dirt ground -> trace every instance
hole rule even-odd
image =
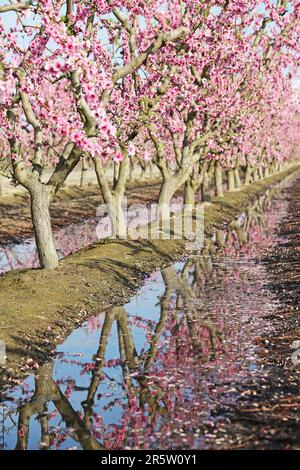
[[[7,359],[6,366],[1,369],[0,381],[7,383],[13,382],[30,372],[31,365],[45,360],[53,353],[56,344],[60,344],[69,333],[91,315],[98,315],[110,305],[123,305],[138,288],[146,276],[155,270],[171,264],[175,260],[180,259],[186,252],[184,240],[128,241],[107,240],[88,247],[62,260],[59,269],[54,271],[28,270],[11,272],[0,278],[0,318],[1,340],[6,343]],[[210,235],[216,228],[226,229],[240,214],[243,210],[253,204],[256,198],[287,177],[293,178],[298,167],[294,167],[279,174],[245,187],[238,191],[226,193],[224,198],[216,198],[210,203],[205,203],[205,232]],[[82,200],[68,205],[66,197],[64,201],[66,212],[75,214],[77,210],[87,212],[87,206],[82,207]],[[90,211],[94,212],[95,196],[90,196]],[[133,199],[138,192],[135,187],[129,195]],[[158,187],[154,185],[149,193],[154,194]],[[64,214],[63,203],[60,207],[60,214]],[[26,364],[30,358],[29,371]],[[13,217],[17,217],[17,206]],[[143,187],[143,195],[145,199],[145,192]],[[64,219],[60,216],[60,223]]]

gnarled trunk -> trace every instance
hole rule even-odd
[[[54,242],[52,231],[49,207],[50,202],[49,191],[42,185],[38,185],[30,189],[31,203],[31,212],[36,244],[41,268],[46,269],[54,269],[58,267],[58,257]]]

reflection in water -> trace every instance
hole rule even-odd
[[[55,241],[59,257],[61,259],[76,251],[97,241],[97,236],[96,229],[98,221],[96,218],[77,224],[73,224],[60,230],[56,230],[54,234]],[[32,238],[24,241],[24,242],[12,245],[0,246],[0,274],[13,270],[35,267],[39,266],[38,256],[34,239]]]
[[[266,274],[262,265],[257,260],[277,241],[272,231],[285,207],[284,201],[277,201],[276,207],[271,208],[267,198],[261,198],[256,205],[240,217],[227,232],[219,230],[206,242],[202,252],[152,275],[140,292],[126,305],[113,308],[90,320],[73,332],[58,350],[55,362],[42,365],[35,376],[28,377],[23,385],[8,392],[3,402],[2,448],[35,449],[39,448],[56,449],[82,448],[87,449],[151,448],[172,449],[213,447],[214,432],[222,426],[224,414],[239,397],[239,385],[254,382],[262,371],[255,341],[257,336],[271,332],[272,328],[267,319],[277,306],[270,293],[264,288]],[[263,215],[267,209],[268,225]]]
[[[100,210],[100,214],[96,217],[77,224],[72,224],[54,232],[54,237],[59,259],[61,259],[81,249],[109,236],[110,218],[108,215],[102,215]],[[38,256],[34,239],[30,238],[25,240],[21,243],[0,246],[0,274],[17,269],[32,268],[39,266]],[[151,210],[148,203],[148,212],[144,213],[144,220],[140,212],[134,212],[134,207],[140,208],[140,206],[131,206],[131,213],[127,213],[127,222],[130,229],[138,227],[140,223],[148,223],[156,218]],[[171,209],[179,211],[182,206],[182,198],[178,197],[171,203]]]

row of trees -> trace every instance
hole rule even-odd
[[[185,202],[193,204],[199,188],[205,201],[210,180],[214,179],[216,195],[223,196],[223,171],[227,174],[229,191],[240,185],[242,176],[249,183],[269,174],[270,170],[278,170],[282,163],[297,156],[299,149],[299,94],[295,86],[299,61],[300,5],[297,0],[242,1],[238,0],[152,0],[144,1],[122,0],[31,0],[24,3],[15,2],[0,6],[0,147],[2,173],[27,189],[30,193],[32,218],[41,268],[57,268],[58,259],[52,235],[49,205],[68,176],[82,158],[92,158],[103,198],[109,206],[115,230],[122,236],[125,229],[122,208],[128,167],[139,161],[152,161],[160,171],[162,179],[158,208],[159,217],[168,218],[171,198],[179,188],[184,187]],[[113,186],[105,174],[105,164],[113,159],[116,167]],[[42,178],[44,168],[50,164],[54,171],[45,183]]]

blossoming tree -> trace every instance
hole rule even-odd
[[[210,177],[215,173],[216,191],[221,196],[223,192],[221,167],[228,170],[228,187],[232,190],[239,181],[238,166],[243,165],[251,169],[246,176],[246,183],[258,176],[254,166],[266,166],[291,157],[297,147],[299,123],[298,100],[292,85],[299,62],[299,2],[295,0],[264,1],[216,0],[155,0],[145,1],[123,0],[33,0],[26,2],[0,3],[0,139],[1,173],[11,174],[12,179],[30,192],[32,218],[41,268],[56,268],[59,264],[52,234],[49,205],[70,173],[83,157],[93,158],[99,184],[104,201],[108,203],[116,234],[125,235],[125,223],[121,205],[126,187],[126,176],[131,156],[155,162],[162,175],[162,183],[159,199],[159,216],[168,217],[170,201],[177,189],[184,185],[186,202],[194,202],[196,189],[201,183],[204,199]],[[104,172],[104,162],[115,160],[117,169],[112,188]],[[45,179],[44,169],[51,163],[53,173]]]

